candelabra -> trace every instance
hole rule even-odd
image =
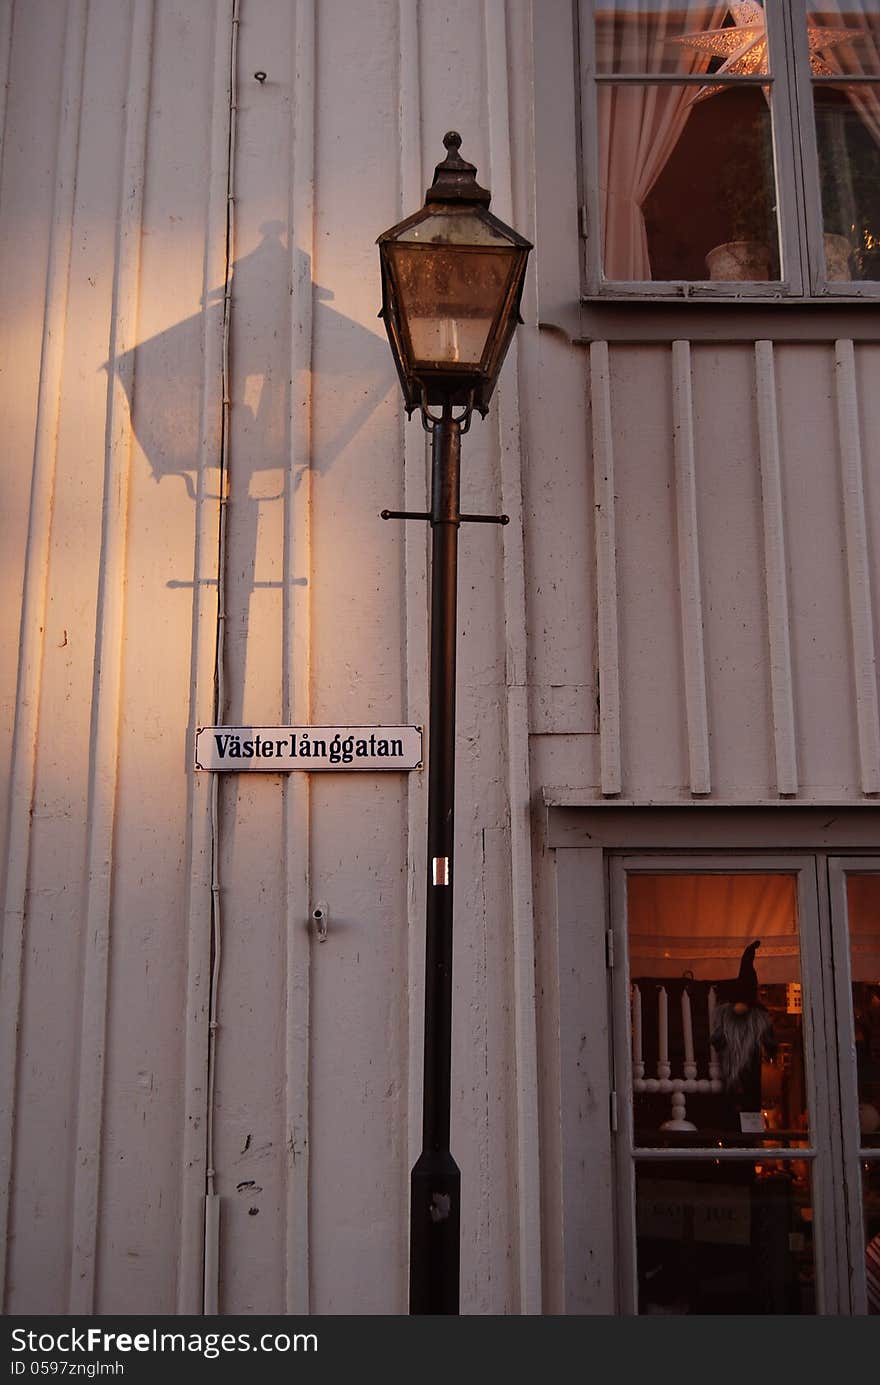
[[[632,988],[632,1031],[633,1089],[635,1093],[654,1093],[669,1094],[671,1098],[671,1117],[659,1127],[664,1131],[694,1131],[698,1128],[686,1117],[686,1093],[720,1093],[723,1088],[717,1055],[710,1041],[707,1066],[708,1076],[699,1078],[694,1046],[691,1000],[687,987],[681,993],[681,1015],[684,1046],[683,1076],[673,1077],[669,1055],[668,1032],[668,992],[664,986],[659,986],[657,1015],[658,1033],[658,1056],[655,1077],[646,1077],[642,1041],[642,998],[640,985],[634,984]],[[710,987],[708,994],[708,1019],[710,1037],[713,1031],[716,1002],[715,987]]]

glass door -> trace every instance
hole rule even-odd
[[[827,1021],[833,1005],[823,957],[829,948],[820,911],[816,856],[624,857],[612,859],[615,1019],[613,1039],[617,1112],[617,1181],[620,1219],[620,1304],[622,1312],[646,1314],[808,1314],[842,1312],[838,1248],[840,1212],[835,1196],[835,1169],[840,1157],[839,1102],[829,1078]]]

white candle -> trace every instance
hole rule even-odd
[[[694,1049],[691,1008],[689,995],[687,990],[683,988],[681,999],[682,1020],[684,1043],[684,1061],[689,1064],[694,1063]]]
[[[668,999],[665,987],[661,987],[659,991],[658,1004],[658,1061],[662,1064],[668,1063],[668,1028],[667,1007]]]
[[[632,998],[633,1014],[632,1018],[633,1028],[633,1062],[639,1066],[642,1062],[642,1005],[640,988],[634,985]]]

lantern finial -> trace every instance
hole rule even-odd
[[[462,158],[460,154],[461,136],[457,131],[449,131],[444,137],[443,143],[448,152],[446,158],[436,166],[433,183],[426,193],[425,203],[470,202],[488,206],[491,200],[491,193],[476,182],[476,167]]]

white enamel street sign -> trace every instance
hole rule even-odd
[[[422,729],[417,726],[286,726],[282,727],[220,726],[197,728],[194,764],[197,770],[242,772],[249,771],[409,771],[422,766]]]

